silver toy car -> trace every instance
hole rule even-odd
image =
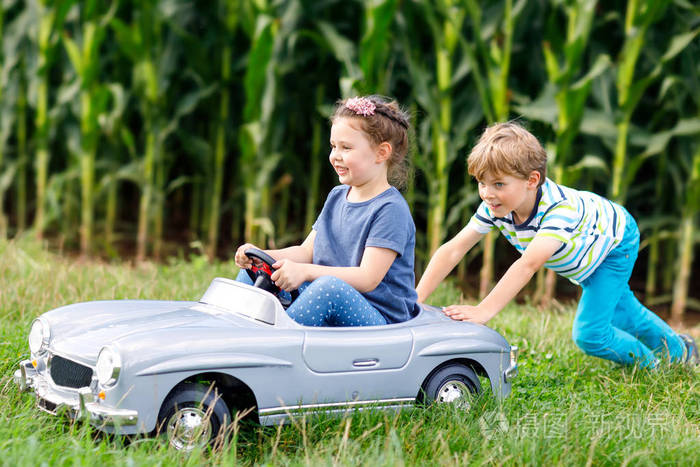
[[[452,320],[435,308],[423,305],[415,318],[399,324],[363,327],[304,327],[289,318],[278,299],[267,290],[226,279],[215,278],[199,302],[128,300],[76,303],[47,312],[33,321],[28,339],[32,358],[22,361],[13,378],[22,391],[34,390],[39,408],[53,414],[61,412],[86,419],[104,432],[126,434],[167,431],[172,446],[183,450],[206,445],[237,414],[249,408],[259,424],[270,425],[307,410],[337,413],[357,409],[391,409],[432,401],[467,404],[470,395],[481,391],[478,375],[486,376],[496,397],[504,397],[510,393],[512,379],[517,373],[517,349],[489,327]]]

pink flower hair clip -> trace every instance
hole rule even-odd
[[[348,99],[345,104],[346,107],[354,112],[359,115],[366,116],[370,116],[375,114],[376,106],[371,100],[365,97],[354,97]]]

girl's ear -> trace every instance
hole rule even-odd
[[[388,161],[391,157],[393,149],[390,143],[385,141],[379,144],[376,151],[376,157],[375,162],[380,163]]]

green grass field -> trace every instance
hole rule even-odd
[[[88,426],[45,414],[35,409],[33,396],[18,394],[11,377],[20,360],[28,357],[26,337],[31,320],[48,309],[69,303],[99,299],[198,299],[214,276],[233,277],[237,269],[232,262],[210,264],[200,257],[139,266],[85,262],[50,255],[31,242],[0,243],[0,350],[2,357],[0,400],[0,461],[5,465],[172,465],[222,464],[345,465],[566,464],[585,465],[700,465],[700,388],[697,369],[667,365],[653,373],[625,367],[582,355],[569,337],[574,308],[569,306],[557,311],[541,311],[529,306],[509,306],[490,324],[521,349],[521,369],[510,397],[500,402],[488,394],[477,399],[468,414],[449,407],[404,410],[398,413],[359,413],[343,418],[318,417],[297,419],[292,425],[276,428],[231,426],[232,434],[220,449],[181,454],[172,451],[164,439],[140,438],[133,440],[101,436]],[[456,288],[446,285],[435,294],[435,303],[447,303],[460,299]]]

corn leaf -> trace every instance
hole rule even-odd
[[[83,73],[83,69],[82,58],[80,50],[75,41],[66,34],[63,34],[63,43],[69,58],[78,76],[82,79]]]
[[[555,98],[556,90],[554,84],[548,83],[536,100],[528,104],[515,105],[514,109],[523,116],[529,119],[544,122],[553,126],[557,123],[558,109]]]
[[[609,55],[605,54],[601,54],[596,57],[595,62],[589,71],[585,75],[572,85],[571,90],[577,90],[588,84],[599,76],[609,68],[612,64]]]
[[[686,48],[695,38],[700,32],[700,29],[696,29],[696,30],[674,36],[672,39],[667,51],[664,54],[661,59],[664,62],[670,61],[672,59]]]

